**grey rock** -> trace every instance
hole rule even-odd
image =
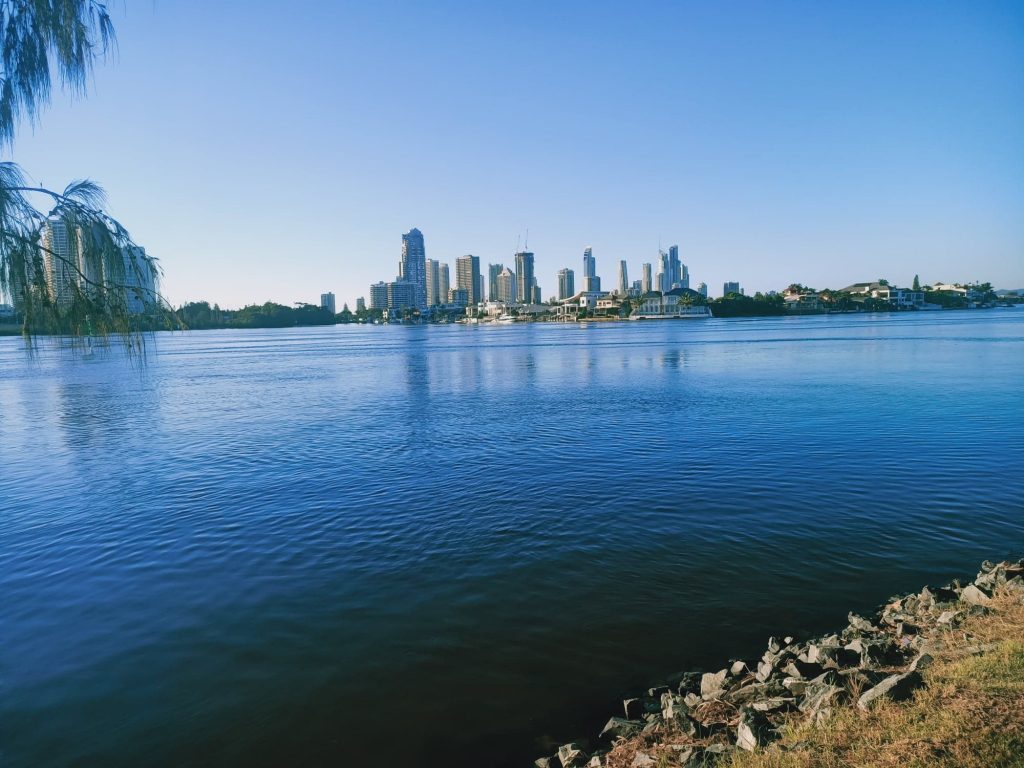
[[[658,686],[648,689],[647,693],[649,698],[656,700],[660,700],[662,694],[666,693],[670,690],[668,686]]]
[[[587,755],[577,743],[570,743],[559,747],[557,755],[562,768],[576,768],[583,765],[587,760]]]
[[[651,733],[663,724],[663,721],[660,715],[648,715],[646,723],[640,733]]]
[[[736,734],[736,744],[738,748],[748,751],[752,751],[770,742],[775,734],[770,722],[763,713],[743,708],[741,712]]]
[[[926,668],[932,664],[934,660],[933,656],[925,652],[920,652],[911,663],[907,671],[915,671]]]
[[[770,697],[756,701],[751,705],[754,710],[761,712],[767,712],[782,711],[793,707],[796,699],[788,697]]]
[[[945,610],[940,615],[937,620],[938,624],[943,625],[949,624],[950,625],[955,625],[963,614],[959,611]]]
[[[588,768],[601,768],[605,765],[605,761],[603,756],[598,755],[594,755],[587,764]]]
[[[830,669],[823,672],[823,673],[811,679],[809,682],[814,684],[835,685],[841,683],[841,676],[834,670]]]
[[[970,655],[982,655],[998,648],[998,643],[988,643],[969,646],[964,649],[964,652]]]
[[[977,605],[982,606],[991,602],[991,597],[977,587],[972,584],[964,588],[960,595],[961,600],[971,605]]]
[[[709,745],[704,748],[705,763],[711,762],[708,757],[714,758],[734,751],[734,747],[730,744],[717,743]]]
[[[706,673],[702,676],[700,690],[701,696],[708,699],[715,698],[721,695],[723,686],[728,670],[724,669],[716,673]]]
[[[823,673],[824,667],[820,664],[802,661],[798,659],[794,659],[785,666],[782,671],[789,677],[810,679]]]
[[[722,699],[735,705],[741,705],[750,703],[764,696],[765,692],[765,688],[764,684],[754,683],[734,688],[723,694]]]
[[[702,675],[697,672],[688,672],[677,675],[673,686],[680,695],[684,695],[687,693],[695,693],[699,692],[701,679]]]
[[[641,732],[644,726],[643,721],[633,720],[628,720],[623,718],[611,717],[600,733],[599,738],[604,739],[627,738]]]
[[[642,752],[637,752],[634,757],[633,761],[630,763],[631,768],[649,768],[657,765],[657,761],[653,757]]]
[[[698,705],[702,700],[701,696],[697,694],[693,693],[687,693],[684,697],[684,702],[686,706],[692,709]]]
[[[791,677],[787,677],[781,682],[784,688],[795,696],[799,696],[804,693],[809,682],[801,678]]]
[[[919,598],[923,605],[931,606],[957,602],[958,597],[957,593],[954,590],[947,587],[935,587],[925,586],[921,592]]]
[[[858,666],[861,662],[861,654],[852,650],[844,648],[839,648],[834,651],[833,659],[840,668]]]
[[[542,757],[534,761],[535,768],[559,768],[555,757]]]
[[[851,612],[848,615],[848,622],[850,627],[861,632],[871,633],[877,631],[877,629],[870,621]]]
[[[675,764],[686,767],[690,762],[695,750],[691,747],[687,745],[670,745],[672,749],[676,752],[675,759]]]
[[[829,708],[840,703],[845,691],[841,687],[825,683],[814,683],[809,685],[805,692],[803,700],[798,705],[799,710],[812,717],[822,709]]]
[[[907,700],[914,691],[923,686],[923,680],[919,672],[912,671],[902,674],[889,676],[880,683],[861,695],[856,706],[863,711],[867,711],[881,699],[886,698],[895,701]]]
[[[735,661],[729,669],[729,672],[732,677],[738,677],[749,671],[747,665],[742,661]]]
[[[767,681],[775,671],[774,665],[766,661],[761,661],[758,665],[755,675],[756,679],[762,682]]]

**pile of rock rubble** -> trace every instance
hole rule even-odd
[[[975,581],[962,586],[958,581],[943,587],[926,587],[919,592],[892,599],[870,618],[849,614],[848,626],[838,633],[798,643],[791,637],[769,639],[766,652],[757,661],[737,661],[715,673],[683,673],[665,685],[649,689],[644,695],[624,700],[623,715],[611,717],[598,737],[599,748],[589,750],[583,741],[561,745],[556,755],[535,760],[535,768],[575,768],[607,766],[609,752],[622,740],[645,734],[653,746],[635,753],[630,764],[635,768],[659,764],[652,754],[670,754],[669,765],[689,768],[711,764],[734,749],[752,750],[776,740],[783,718],[797,712],[817,723],[828,716],[834,707],[854,703],[865,712],[881,699],[904,700],[924,684],[920,670],[927,666],[949,630],[955,629],[966,616],[985,612],[995,588],[1004,587],[1024,593],[1024,561],[983,564]],[[980,646],[967,651],[985,652]]]

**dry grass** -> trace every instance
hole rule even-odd
[[[944,634],[945,649],[934,654],[936,662],[923,672],[927,686],[904,704],[883,702],[867,714],[852,707],[843,707],[818,727],[795,720],[790,721],[780,742],[756,753],[737,753],[724,765],[741,768],[1024,768],[1024,607],[1019,593],[996,595],[989,614],[972,618],[958,629]],[[980,655],[970,654],[969,647],[984,643],[996,643],[996,648]]]

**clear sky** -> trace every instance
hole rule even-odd
[[[988,280],[1003,288],[1024,288],[1024,2],[550,2],[269,2],[225,0],[126,1],[112,4],[120,52],[97,70],[85,100],[58,93],[37,130],[22,129],[13,154],[34,179],[55,187],[82,176],[99,180],[110,194],[111,211],[164,266],[164,292],[173,303],[204,299],[229,307],[266,300],[315,302],[328,289],[350,304],[374,281],[395,279],[402,233],[417,226],[425,235],[427,257],[450,262],[464,253],[507,264],[527,228],[545,298],[556,291],[555,271],[569,265],[580,277],[583,247],[593,245],[599,275],[614,286],[619,259],[627,259],[632,280],[662,245],[678,243],[694,284],[704,280],[716,296],[725,280],[739,280],[749,294],[801,282],[821,289],[884,277],[895,283]]]

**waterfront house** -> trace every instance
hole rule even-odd
[[[824,311],[824,306],[818,292],[808,289],[798,289],[792,287],[783,292],[784,305],[787,311],[793,313],[818,313]]]
[[[889,303],[894,309],[901,310],[923,309],[925,305],[925,296],[923,291],[901,288],[880,282],[873,282],[869,283],[855,283],[841,290],[854,296],[868,297]]]
[[[652,291],[642,296],[630,315],[630,319],[692,318],[711,317],[710,311],[704,302],[704,297],[697,291],[687,288],[676,288],[666,292]]]

